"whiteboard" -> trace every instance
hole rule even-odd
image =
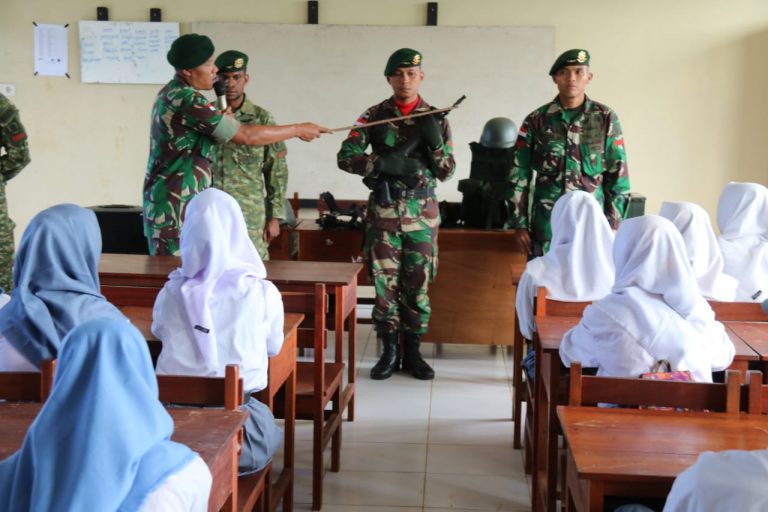
[[[86,83],[161,84],[167,82],[174,73],[174,69],[165,58],[171,44],[179,35],[179,24],[172,22],[134,22],[84,21],[80,20],[79,25],[79,35],[81,74],[81,82]]]
[[[210,36],[218,53],[236,48],[249,54],[247,96],[257,104],[269,110],[280,124],[311,121],[333,128],[351,125],[365,109],[391,96],[392,92],[382,72],[390,54],[400,47],[412,47],[422,52],[425,77],[420,90],[424,100],[436,107],[448,107],[464,93],[468,98],[448,116],[452,128],[457,166],[454,177],[438,186],[438,199],[459,200],[458,180],[469,176],[471,157],[469,143],[478,140],[485,122],[494,117],[509,117],[519,126],[526,115],[556,96],[548,71],[553,61],[554,27],[465,27],[314,25],[198,22],[191,24],[190,31]],[[289,195],[297,191],[302,198],[316,199],[322,191],[329,190],[340,199],[363,199],[369,194],[359,177],[337,169],[336,155],[347,133],[339,132],[309,143],[294,140],[288,141]]]

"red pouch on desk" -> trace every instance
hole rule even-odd
[[[640,377],[641,379],[660,380],[684,382],[693,382],[694,380],[690,372],[691,371],[672,371],[669,361],[665,360],[660,360],[652,367],[651,372],[643,373]],[[640,409],[663,410],[676,410],[681,411],[686,409],[682,408],[651,406],[641,406]]]

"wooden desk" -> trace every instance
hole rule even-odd
[[[329,327],[335,330],[335,361],[343,364],[343,344],[345,328],[348,336],[348,367],[347,383],[342,394],[342,408],[348,408],[348,420],[354,421],[354,399],[356,372],[355,365],[357,286],[357,278],[363,264],[354,263],[296,261],[266,261],[267,278],[280,289],[286,285],[324,283],[333,303],[333,315],[329,322]],[[180,258],[173,256],[156,256],[117,254],[102,254],[99,264],[99,276],[103,293],[118,307],[152,305],[147,303],[146,292],[142,292],[141,288],[160,289],[165,284],[169,273],[180,266]],[[132,299],[138,293],[146,295],[138,302]]]
[[[536,400],[534,411],[534,429],[532,475],[532,494],[533,510],[554,511],[557,494],[557,479],[558,455],[556,406],[567,403],[567,389],[561,389],[561,372],[562,364],[559,354],[559,347],[563,337],[568,330],[577,325],[580,319],[575,317],[536,317],[537,333],[534,340],[534,347],[536,351],[536,379],[534,385]],[[736,352],[731,368],[741,370],[742,383],[747,382],[746,372],[749,361],[756,361],[760,357],[731,328],[732,322],[724,323],[729,337],[734,344]]]
[[[217,511],[226,505],[228,510],[235,510],[233,495],[237,479],[237,435],[248,417],[247,412],[212,409],[192,409],[175,408],[167,410],[174,422],[173,440],[186,445],[199,454],[208,466],[213,476],[213,481],[208,510]],[[3,419],[0,423],[0,460],[7,458],[20,448],[28,428],[37,415],[42,405],[29,403],[0,403],[0,415]]]
[[[568,510],[585,511],[602,511],[604,496],[663,497],[667,495],[677,475],[692,464],[701,452],[733,449],[748,450],[764,449],[768,444],[768,431],[765,419],[759,415],[688,412],[558,406],[557,413],[568,446],[567,475],[566,482],[569,498]]]
[[[526,257],[514,242],[513,231],[464,229],[445,229],[438,232],[438,269],[437,276],[429,291],[432,312],[429,330],[423,338],[425,342],[510,345],[514,343],[514,288],[509,286],[510,264],[526,262]],[[323,231],[313,220],[303,219],[296,228],[299,239],[299,261],[362,261],[363,232],[351,230]],[[365,284],[361,273],[359,284]]]

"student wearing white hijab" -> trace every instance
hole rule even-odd
[[[614,275],[614,268],[611,253],[613,242],[613,234],[600,205],[591,194],[581,191],[572,191],[560,197],[554,205],[551,218],[552,238],[549,250],[545,255],[529,261],[517,287],[516,298],[516,311],[521,332],[526,339],[532,339],[535,328],[533,309],[538,287],[546,287],[549,297],[563,301],[591,301],[599,299],[610,293]]]
[[[706,298],[717,301],[730,302],[735,301],[738,281],[733,277],[723,272],[724,260],[708,215],[704,209],[694,203],[686,202],[664,202],[661,207],[659,215],[671,221],[681,233],[685,244],[687,254],[697,280],[701,294]]]
[[[695,381],[712,382],[712,372],[726,369],[733,360],[735,349],[725,332],[723,325],[716,321],[711,307],[701,295],[680,234],[671,222],[659,216],[643,216],[624,221],[617,232],[613,252],[616,275],[611,294],[587,307],[579,324],[566,333],[558,351],[565,366],[579,360],[585,367],[598,367],[598,376],[636,377],[650,370],[661,359],[669,361],[672,370],[690,371]]]
[[[83,323],[72,329],[62,342],[52,392],[28,430],[20,449],[0,464],[0,511],[129,511],[150,512],[207,510],[212,477],[205,462],[186,446],[169,440],[175,428],[172,419],[159,401],[157,383],[145,341],[137,329],[125,320],[103,318]]]
[[[281,295],[275,286],[266,279],[266,269],[249,236],[242,212],[237,202],[228,194],[216,189],[206,189],[187,203],[180,241],[181,267],[173,271],[157,298],[153,310],[152,332],[164,344],[155,370],[160,374],[224,376],[226,364],[239,364],[247,393],[263,390],[267,385],[268,357],[279,353],[283,340],[284,315]],[[240,474],[261,470],[270,460],[282,437],[282,432],[275,424],[273,415],[264,404],[251,397],[242,408],[251,414],[245,426],[245,437],[239,463]]]
[[[718,240],[725,261],[724,271],[728,274],[734,276],[739,282],[736,301],[756,301],[761,302],[768,299],[768,190],[765,186],[754,183],[742,183],[730,182],[722,192],[718,204],[717,217],[720,233]]]
[[[768,451],[764,450],[747,451],[741,450],[728,450],[719,452],[704,452],[699,455],[695,463],[678,475],[666,500],[664,512],[715,512],[728,511],[751,512],[763,512],[768,509]]]

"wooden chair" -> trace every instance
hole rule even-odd
[[[514,397],[515,402],[514,407],[515,411],[520,410],[522,401],[526,402],[526,416],[523,430],[524,442],[524,466],[527,474],[531,471],[533,452],[535,401],[535,390],[530,380],[526,378],[524,388],[521,381],[520,383],[521,393],[515,392]],[[535,317],[551,316],[572,317],[581,317],[585,308],[591,303],[590,301],[576,302],[568,302],[556,300],[548,297],[548,290],[544,287],[538,287],[534,310]],[[517,331],[514,345],[518,346],[518,334],[520,342],[520,350],[515,349],[514,355],[516,368],[520,366],[520,382],[523,374],[522,363],[524,356],[522,346],[525,340],[519,332],[519,325],[516,318]],[[520,413],[516,413],[515,418],[514,436],[516,440],[520,438]]]
[[[750,414],[768,414],[768,385],[762,384],[762,372],[753,370],[748,372],[748,386],[742,386],[742,410],[746,410]]]
[[[56,363],[55,359],[42,360],[40,372],[0,372],[0,400],[4,400],[12,402],[45,402],[49,396],[52,388]]]
[[[724,384],[713,383],[665,381],[635,378],[624,378],[582,375],[582,363],[573,361],[570,368],[569,406],[594,406],[600,403],[609,403],[628,407],[652,406],[690,409],[700,411],[722,412],[735,415],[739,414],[741,394],[739,371],[727,370]],[[573,476],[568,473],[567,461],[563,458],[560,476],[563,491],[562,502],[569,511],[572,507],[567,480]],[[563,450],[568,451],[563,439]]]
[[[226,365],[225,378],[170,375],[158,375],[159,400],[164,403],[186,405],[223,407],[228,410],[238,410],[243,401],[243,382],[239,375],[239,365]],[[237,457],[234,457],[234,468],[221,468],[225,471],[233,471],[232,495],[227,500],[223,508],[227,510],[263,510],[266,485],[271,467],[271,463],[258,472],[238,478]],[[218,489],[211,489],[212,494]]]
[[[703,411],[722,412],[738,415],[740,404],[740,389],[738,372],[734,370],[727,370],[725,384],[711,383],[667,381],[633,378],[625,378],[583,375],[581,362],[573,362],[570,368],[569,406],[594,405],[598,403],[610,403],[622,406],[645,406],[676,407]]]
[[[708,302],[712,308],[718,321],[739,321],[762,322],[768,322],[768,315],[763,311],[760,303],[754,302],[723,302],[708,300]]]
[[[331,443],[331,471],[336,472],[340,470],[340,459],[342,424],[342,398],[343,376],[345,365],[342,359],[341,347],[336,347],[335,361],[325,361],[325,353],[327,342],[326,317],[328,310],[328,297],[323,284],[281,284],[280,289],[283,299],[285,312],[300,313],[305,316],[298,333],[298,346],[310,346],[313,350],[312,361],[298,361],[296,371],[296,419],[313,420],[312,495],[312,510],[319,510],[322,506],[322,484],[324,469],[324,450]],[[330,403],[330,410],[326,410]]]

